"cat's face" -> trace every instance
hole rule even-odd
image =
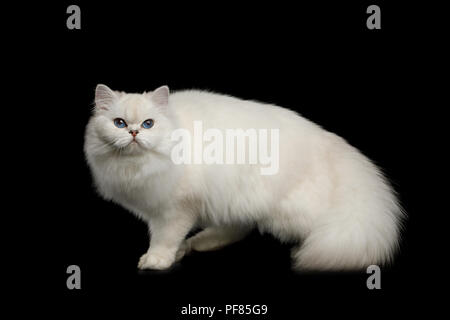
[[[113,151],[119,154],[127,155],[134,154],[141,154],[152,150],[162,152],[168,148],[170,144],[170,134],[173,129],[173,124],[171,120],[169,109],[169,91],[167,87],[161,87],[150,93],[138,94],[129,94],[116,92],[103,85],[98,85],[96,90],[94,122],[93,123],[98,145],[95,149],[101,154]]]

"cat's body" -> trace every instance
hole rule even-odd
[[[402,212],[390,187],[376,167],[357,150],[340,138],[289,110],[274,106],[201,91],[181,91],[168,95],[168,90],[163,87],[152,93],[140,95],[115,93],[104,86],[98,86],[95,112],[88,125],[86,133],[85,152],[99,192],[104,198],[117,202],[149,223],[151,238],[149,251],[140,259],[139,268],[165,269],[191,249],[200,251],[216,249],[241,239],[253,228],[272,234],[281,240],[299,244],[293,250],[294,266],[300,269],[332,270],[361,268],[390,261],[398,244],[400,223]],[[279,129],[279,167],[276,174],[262,175],[259,164],[174,164],[170,154],[176,142],[169,138],[176,128],[184,128],[194,134],[194,121],[202,121],[203,130],[214,128],[224,133],[227,129]],[[196,224],[207,228],[186,241],[185,236]],[[113,127],[112,122],[117,118],[123,119],[129,124],[127,128]],[[148,118],[155,120],[151,129],[139,128],[140,123]],[[128,128],[139,130],[137,143],[132,143]]]

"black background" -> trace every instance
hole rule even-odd
[[[423,134],[428,116],[434,112],[429,103],[424,114],[423,107],[428,98],[417,80],[424,67],[418,40],[424,38],[420,27],[412,23],[411,6],[381,2],[339,3],[331,2],[246,2],[154,3],[150,2],[96,3],[63,1],[57,4],[40,5],[28,12],[39,24],[25,37],[13,38],[14,43],[21,46],[19,59],[39,90],[31,93],[40,111],[40,121],[45,121],[49,144],[29,144],[29,154],[34,154],[32,168],[38,185],[31,200],[32,213],[27,225],[33,229],[39,222],[39,231],[28,246],[43,273],[36,274],[38,292],[30,297],[44,310],[62,317],[75,314],[81,316],[137,315],[151,319],[183,319],[180,308],[186,304],[222,307],[226,304],[268,304],[270,313],[262,319],[278,319],[331,316],[354,316],[362,318],[390,315],[402,316],[424,306],[423,295],[429,293],[425,283],[433,281],[423,269],[424,259],[433,258],[432,250],[423,243],[426,216],[430,210],[423,197],[430,172],[422,170],[429,144]],[[382,290],[367,290],[365,273],[329,273],[295,274],[290,270],[290,246],[281,244],[270,236],[253,233],[248,239],[217,252],[191,254],[168,272],[138,272],[136,263],[149,245],[146,225],[117,205],[103,201],[95,194],[83,152],[84,129],[90,115],[95,87],[100,82],[117,90],[133,92],[148,91],[166,83],[173,90],[191,88],[208,89],[244,98],[274,103],[292,109],[344,138],[383,168],[393,184],[408,215],[401,248],[393,266],[382,270]],[[80,265],[82,273],[82,290],[68,290],[66,286],[66,267],[72,264]],[[377,3],[382,9],[382,30],[366,29],[366,7]],[[81,30],[68,30],[66,9],[71,3],[81,6]],[[29,291],[25,287],[19,287],[20,295]],[[9,28],[19,28],[20,20]],[[245,318],[226,315],[226,319]]]

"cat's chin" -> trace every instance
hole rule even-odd
[[[147,151],[147,147],[146,149],[143,144],[135,140],[128,143],[123,149],[122,147],[122,151],[128,154],[139,154],[143,153]]]
[[[125,144],[123,144],[119,146],[113,146],[109,151],[115,154],[124,155],[130,156],[128,155],[140,155],[145,153],[148,151],[148,147],[146,146],[142,143],[135,140],[133,142],[133,140]]]

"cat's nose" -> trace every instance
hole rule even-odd
[[[129,133],[134,137],[140,132],[137,130],[130,130]]]

